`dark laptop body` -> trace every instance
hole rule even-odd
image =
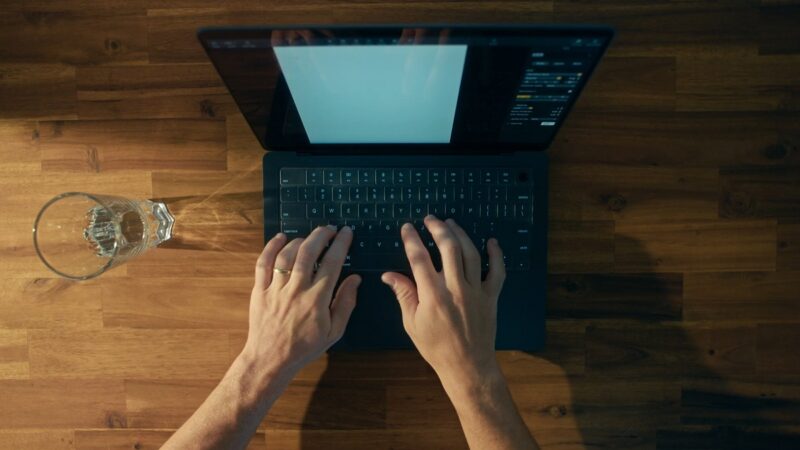
[[[410,25],[406,26],[308,26],[200,29],[198,37],[263,147],[270,150],[264,157],[264,230],[266,239],[288,227],[282,203],[283,189],[304,189],[287,186],[290,175],[335,174],[337,189],[351,171],[373,177],[371,183],[376,183],[376,172],[425,174],[426,182],[441,182],[438,173],[459,173],[459,187],[469,173],[485,174],[494,183],[486,186],[494,190],[502,178],[506,200],[486,204],[497,210],[525,209],[528,237],[520,251],[517,236],[495,235],[515,266],[509,271],[498,305],[497,349],[538,350],[544,346],[547,242],[547,156],[545,152],[614,34],[607,27]],[[344,336],[335,349],[381,349],[413,347],[403,328],[399,307],[390,290],[380,282],[380,274],[388,268],[408,272],[408,264],[380,262],[344,268],[342,277],[354,271],[363,276],[358,301]],[[530,206],[512,206],[510,192],[530,191]],[[399,63],[404,75],[397,79],[396,71],[385,72],[384,79],[372,80],[368,74]],[[361,91],[373,93],[362,101],[365,109],[375,108],[370,116],[352,107]],[[426,127],[425,114],[436,122],[446,115],[451,127]],[[375,106],[374,97],[386,94],[388,113]],[[350,120],[353,128],[369,122],[372,126],[352,132],[340,125]],[[492,216],[499,228],[512,219]],[[422,103],[437,111],[412,109]],[[345,96],[342,107],[329,99]],[[394,121],[372,117],[386,114]],[[359,82],[347,78],[348,70]],[[312,224],[326,221],[321,219],[310,219]]]

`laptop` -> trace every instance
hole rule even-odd
[[[402,327],[401,312],[392,292],[380,281],[380,273],[390,270],[411,274],[398,230],[404,222],[413,222],[438,269],[441,263],[435,244],[421,221],[428,214],[456,220],[467,232],[482,255],[484,275],[487,269],[486,241],[495,236],[504,250],[507,278],[498,305],[496,348],[532,351],[544,347],[545,331],[548,148],[612,38],[612,29],[600,26],[545,26],[421,25],[361,26],[294,26],[202,28],[197,36],[266,153],[263,162],[264,230],[266,240],[281,230],[291,238],[305,236],[319,224],[350,225],[355,235],[341,277],[357,271],[363,278],[355,308],[345,334],[334,349],[393,349],[414,347]]]

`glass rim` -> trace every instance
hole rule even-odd
[[[39,243],[37,238],[40,221],[45,211],[53,204],[62,199],[69,197],[85,197],[97,203],[106,210],[111,210],[107,204],[95,195],[83,192],[65,192],[48,200],[41,208],[37,214],[32,230],[34,248],[38,257],[50,270],[63,277],[74,280],[87,280],[96,277],[100,275],[109,269],[118,253],[119,249],[117,239],[114,240],[113,251],[107,263],[95,272],[84,276],[76,276],[65,273],[55,268],[45,257],[39,247]]]

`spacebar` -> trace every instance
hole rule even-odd
[[[373,254],[367,253],[358,253],[350,256],[350,269],[358,271],[393,271],[410,272],[410,266],[404,253],[377,253]]]

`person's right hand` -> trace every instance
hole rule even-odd
[[[499,370],[495,354],[495,343],[497,302],[505,277],[505,270],[502,252],[497,241],[493,238],[488,240],[489,271],[484,282],[481,281],[481,266],[480,255],[464,230],[451,219],[444,222],[430,215],[425,218],[425,225],[430,232],[441,254],[442,272],[435,271],[429,254],[413,226],[406,224],[400,229],[405,249],[416,283],[404,275],[394,272],[387,272],[382,275],[382,281],[391,287],[401,307],[404,327],[423,357],[435,370],[445,386],[462,384],[496,374]]]

